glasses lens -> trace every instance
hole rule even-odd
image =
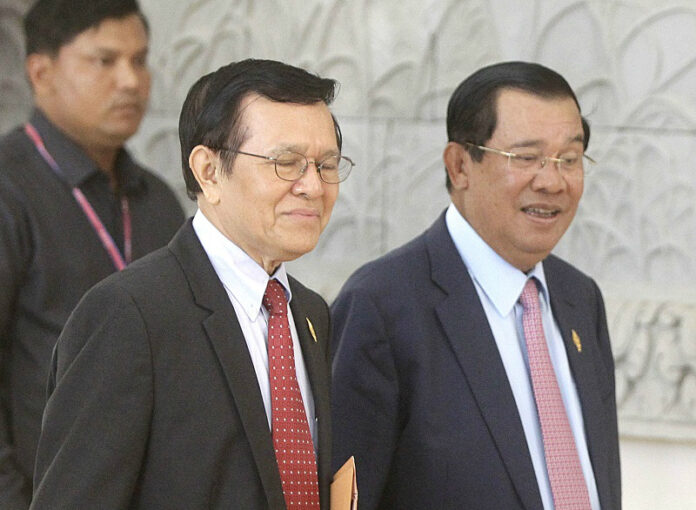
[[[276,174],[282,179],[292,181],[299,179],[308,165],[307,159],[303,155],[292,152],[285,152],[280,154],[279,154],[275,160]]]
[[[542,158],[539,154],[531,153],[514,153],[509,156],[509,165],[512,169],[525,171],[538,169]]]
[[[319,165],[321,178],[325,183],[338,183],[344,181],[349,175],[353,165],[352,161],[346,157],[332,156],[322,161]]]
[[[570,153],[568,154],[563,154],[559,159],[561,160],[560,164],[560,168],[565,171],[570,173],[575,172],[582,171],[583,166],[582,157],[576,153]]]
[[[532,153],[511,154],[509,158],[509,167],[514,170],[526,172],[537,172],[548,164],[553,164],[560,171],[566,174],[574,174],[583,172],[583,165],[582,156],[574,152],[563,154],[558,158],[550,157],[544,157],[540,154]]]

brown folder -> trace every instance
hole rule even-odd
[[[336,473],[331,484],[330,499],[330,506],[331,510],[357,510],[357,501],[358,497],[356,471],[354,457],[351,456],[341,468]]]

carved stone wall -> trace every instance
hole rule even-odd
[[[20,120],[24,119],[28,110],[31,99],[31,94],[24,76],[23,66],[24,54],[24,46],[21,22],[22,16],[29,4],[28,0],[0,0],[0,133],[4,133]]]
[[[696,421],[696,296],[661,295],[658,299],[647,292],[628,294],[624,290],[606,289],[608,316],[612,331],[612,340],[616,365],[617,401],[620,411],[622,436],[663,438],[674,440],[693,440]]]
[[[252,56],[284,60],[340,80],[342,87],[334,108],[345,134],[344,152],[358,163],[353,175],[343,186],[329,227],[315,252],[292,264],[293,272],[331,300],[347,276],[358,266],[409,239],[427,227],[447,204],[441,153],[446,141],[444,121],[446,103],[454,87],[477,67],[502,60],[538,61],[560,71],[575,89],[593,128],[589,152],[599,163],[588,176],[578,217],[556,251],[598,280],[605,293],[615,351],[622,434],[696,440],[696,258],[696,175],[693,168],[696,151],[696,4],[691,0],[406,0],[195,0],[187,2],[140,0],[152,24],[153,93],[149,115],[131,145],[140,159],[159,171],[185,198],[181,182],[176,127],[180,105],[190,85],[202,74],[228,62]],[[0,0],[0,129],[5,130],[25,117],[31,97],[23,77],[20,17],[29,1]]]

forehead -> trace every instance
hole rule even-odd
[[[581,113],[572,97],[557,97],[547,98],[516,89],[503,89],[497,97],[496,106],[497,123],[492,138],[519,139],[520,137],[532,139],[552,140],[561,139],[565,137],[572,138],[582,134]]]
[[[265,144],[282,145],[304,145],[308,146],[321,145],[336,145],[336,138],[334,125],[330,110],[324,102],[305,104],[279,102],[273,101],[265,97],[252,93],[243,98],[240,107],[242,128],[246,139],[259,141]]]
[[[96,25],[89,28],[80,33],[71,41],[61,48],[60,52],[73,51],[85,52],[101,50],[126,53],[146,50],[148,43],[148,32],[140,16],[136,13],[120,18],[106,18]]]

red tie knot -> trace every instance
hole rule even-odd
[[[270,314],[285,314],[287,307],[287,300],[282,286],[276,279],[270,279],[263,297],[263,305]]]

